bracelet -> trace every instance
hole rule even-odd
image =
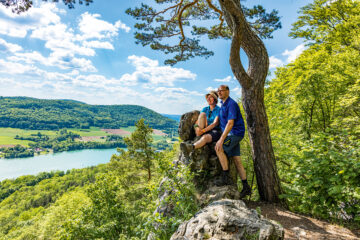
[[[194,124],[194,128],[196,128],[200,126],[198,124]]]
[[[206,132],[205,129],[202,129],[201,132],[204,133]]]

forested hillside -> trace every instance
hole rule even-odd
[[[294,62],[277,69],[275,79],[269,82],[265,92],[265,99],[270,125],[272,138],[280,176],[285,192],[284,196],[293,210],[310,213],[318,217],[360,221],[360,110],[360,44],[359,40],[360,32],[360,6],[358,1],[334,1],[330,3],[317,0],[302,9],[300,18],[293,26],[291,36],[305,39],[309,46]]]
[[[124,239],[145,239],[150,232],[154,232],[160,239],[168,239],[182,220],[188,218],[198,210],[192,191],[193,186],[189,179],[190,175],[187,169],[173,169],[172,159],[177,155],[176,151],[168,151],[161,153],[156,153],[151,163],[152,179],[148,179],[148,172],[140,159],[130,153],[123,151],[118,155],[114,155],[110,163],[94,167],[62,172],[42,173],[36,176],[23,176],[13,180],[5,180],[0,182],[0,239]],[[166,200],[174,206],[175,215],[171,216],[152,216],[153,212],[157,206],[157,197],[160,190],[158,186],[161,179],[165,176],[177,183],[176,186],[167,186],[163,185],[162,189],[171,189],[176,192]],[[155,224],[162,224],[162,229],[154,229]],[[184,179],[188,181],[185,185]]]
[[[92,105],[70,100],[47,100],[24,97],[0,97],[0,127],[7,127],[27,129],[40,129],[55,130],[65,128],[88,128],[92,126],[104,128],[118,128],[122,127],[133,126],[140,118],[144,118],[151,128],[165,130],[178,127],[176,121],[167,118],[151,110],[141,106],[131,105]]]

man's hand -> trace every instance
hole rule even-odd
[[[218,151],[222,152],[223,150],[223,146],[224,140],[220,139],[219,139],[216,144],[215,147],[215,149],[218,153]]]

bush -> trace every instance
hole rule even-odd
[[[320,134],[308,142],[304,142],[299,155],[294,158],[296,164],[292,171],[293,181],[287,185],[287,194],[283,197],[287,197],[290,203],[289,206],[293,206],[294,210],[312,214],[317,217],[356,221],[360,223],[360,188],[359,184],[360,174],[360,154],[359,143],[354,139],[349,138],[346,133],[339,133],[335,138],[333,134]]]

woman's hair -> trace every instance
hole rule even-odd
[[[211,91],[205,95],[206,98],[210,95],[213,97],[216,104],[218,103],[218,93],[215,91]]]

